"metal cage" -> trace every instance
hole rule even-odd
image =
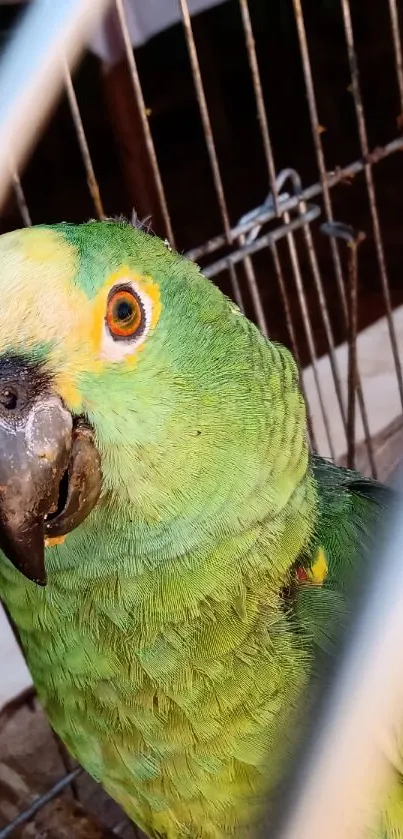
[[[276,288],[288,334],[288,343],[303,370],[302,379],[308,406],[309,431],[312,447],[354,467],[357,460],[357,429],[361,429],[363,469],[376,477],[380,470],[358,351],[359,264],[361,243],[365,236],[372,242],[383,309],[389,353],[394,372],[394,385],[400,412],[403,407],[403,373],[382,226],[377,200],[377,170],[385,160],[403,152],[403,65],[398,0],[380,0],[389,18],[390,53],[395,75],[395,134],[371,148],[353,22],[357,14],[348,0],[335,0],[339,22],[342,27],[359,151],[356,160],[328,169],[324,148],[324,135],[316,92],[316,78],[310,55],[310,35],[303,0],[290,0],[300,57],[316,174],[309,185],[302,184],[299,172],[292,168],[277,169],[271,136],[273,122],[281,117],[267,112],[249,0],[227,0],[239,9],[264,162],[262,199],[258,206],[246,207],[236,224],[231,218],[216,141],[217,133],[208,105],[203,78],[203,64],[197,46],[187,0],[178,0],[194,89],[222,229],[203,243],[194,242],[187,256],[202,263],[204,274],[227,287],[242,311],[245,307],[267,337],[270,333],[270,315],[262,295],[262,283],[255,264],[258,257],[267,259],[267,276]],[[168,242],[175,247],[175,233],[139,73],[129,31],[124,0],[113,0],[112,6],[120,31],[153,183]],[[54,54],[52,67],[58,62],[96,218],[105,217],[102,184],[98,181],[70,68],[69,45],[76,27],[59,40],[67,56],[62,62]],[[334,211],[334,188],[360,180],[365,189],[369,225],[362,231],[349,223],[348,198],[343,198],[347,215],[340,214],[341,201]],[[0,831],[0,839],[5,839],[68,786],[72,785],[82,770],[75,768]],[[319,238],[327,237],[334,293],[341,316],[339,336],[336,340],[318,245]],[[24,193],[24,177],[18,160],[11,161],[11,181],[22,224],[31,225],[31,209]],[[325,361],[319,352],[307,287],[315,297],[325,341]],[[338,442],[334,441],[334,426],[326,388],[332,390],[334,409],[338,416]],[[57,26],[52,33],[50,25],[41,49],[51,51],[51,36],[57,40]],[[301,334],[308,365],[301,363]],[[40,78],[39,56],[32,73]],[[302,326],[299,335],[294,324],[297,316]],[[32,136],[39,118],[32,119]],[[340,344],[346,347],[341,361]],[[67,24],[60,18],[58,25]]]

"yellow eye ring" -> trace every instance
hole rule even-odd
[[[117,340],[131,339],[142,334],[146,325],[146,317],[144,307],[140,298],[131,286],[124,285],[113,289],[110,293],[108,298],[106,316],[105,320],[109,331],[112,337]]]

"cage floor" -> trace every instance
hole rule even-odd
[[[66,773],[65,757],[61,753],[60,748],[50,729],[42,710],[34,700],[31,704],[16,705],[0,716],[0,829],[31,804],[34,799],[45,792]],[[134,829],[117,805],[105,794],[100,786],[83,773],[75,782],[75,789],[83,808],[79,807],[71,789],[66,790],[63,794],[40,810],[34,818],[13,833],[13,839],[85,839],[105,839],[113,835],[104,828],[112,828],[121,839],[138,839],[140,833]]]

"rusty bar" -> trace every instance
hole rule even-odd
[[[358,270],[357,252],[358,248],[358,240],[349,243],[348,277],[349,305],[349,318],[348,341],[349,348],[348,357],[348,413],[347,436],[347,467],[351,469],[355,468],[355,416],[357,369],[357,292]]]
[[[203,127],[205,140],[209,157],[214,184],[221,217],[225,234],[225,241],[230,243],[231,239],[230,233],[231,229],[221,174],[216,151],[208,108],[203,85],[200,68],[187,1],[188,0],[179,0],[193,79]]]
[[[10,164],[19,171],[61,89],[63,82],[63,70],[59,55],[66,55],[70,65],[77,60],[92,29],[107,6],[108,0],[60,0],[56,3],[50,3],[46,0],[37,0],[29,4],[16,31],[6,48],[0,64],[0,147],[2,151],[0,158],[0,206],[4,200],[10,184]]]
[[[326,166],[319,129],[320,123],[318,114],[313,80],[303,14],[301,0],[293,0],[294,12],[300,49],[304,77],[307,96],[312,135],[320,179],[321,190],[323,194],[325,213],[328,221],[333,221],[333,213],[329,187],[327,180]],[[336,242],[331,238],[330,244],[335,270],[337,284],[344,311],[347,320],[347,308],[345,288],[343,281],[340,258]]]
[[[384,299],[390,340],[396,371],[400,399],[403,409],[403,378],[394,323],[384,250],[376,201],[375,189],[362,99],[359,78],[357,59],[355,50],[351,16],[348,0],[341,0],[345,33],[352,84],[352,90],[355,108],[359,138],[364,161],[364,169],[371,215],[373,232],[380,276]]]
[[[246,278],[249,286],[257,323],[263,335],[267,338],[269,337],[269,333],[265,314],[261,299],[257,280],[252,260],[250,255],[246,255],[242,261],[244,266]],[[245,244],[245,237],[241,236],[238,240],[242,248]]]
[[[376,479],[378,475],[375,458],[374,447],[372,441],[372,436],[370,431],[367,411],[365,403],[361,379],[359,371],[358,361],[357,359],[356,376],[356,393],[362,419],[364,434],[364,440],[367,451],[371,476]]]
[[[263,335],[267,338],[269,337],[269,333],[265,314],[261,298],[258,284],[251,256],[246,256],[243,262],[247,280],[250,290],[257,321],[259,327]]]
[[[285,213],[284,220],[288,229],[286,236],[298,299],[302,316],[303,323],[312,369],[314,379],[317,391],[326,435],[332,459],[334,460],[335,456],[326,409],[323,397],[317,365],[317,355],[315,343],[301,274],[297,250],[295,243],[293,232],[290,232],[291,224],[289,214]]]
[[[284,309],[286,323],[293,355],[300,372],[300,387],[304,397],[306,409],[308,432],[312,449],[317,451],[317,443],[310,412],[310,408],[305,389],[302,374],[299,351],[292,319],[291,312],[283,274],[276,244],[272,242],[270,249],[272,257],[280,293]]]
[[[347,431],[347,425],[346,414],[342,392],[339,371],[335,351],[335,346],[333,332],[330,321],[321,275],[313,241],[312,233],[308,225],[303,225],[303,232],[312,274],[317,295],[323,323],[327,340],[329,352],[329,360],[331,368],[338,402],[344,427]],[[302,203],[301,210],[305,209]]]
[[[94,169],[77,100],[69,68],[67,62],[64,62],[65,86],[70,109],[82,158],[86,173],[87,179],[87,184],[93,201],[96,214],[99,220],[105,217],[99,188]]]
[[[291,348],[295,359],[301,370],[299,351],[289,303],[284,277],[282,270],[277,248],[275,243],[271,243],[270,248],[281,298],[283,304],[287,329],[290,339]]]
[[[227,266],[228,272],[229,272],[232,290],[234,300],[243,314],[245,312],[241,290],[235,267],[230,261]]]
[[[175,247],[175,243],[173,231],[163,184],[160,172],[154,144],[146,111],[146,107],[144,99],[136,62],[131,42],[130,35],[127,23],[123,0],[115,0],[126,55],[135,97],[138,103],[145,140],[157,191],[166,230],[168,238],[172,247]]]
[[[24,193],[19,175],[16,169],[12,168],[11,177],[14,191],[16,199],[20,213],[24,226],[28,227],[32,225],[32,221]]]
[[[246,45],[250,67],[254,91],[263,146],[268,174],[270,188],[273,198],[274,210],[279,216],[278,198],[276,180],[276,173],[274,159],[270,137],[258,63],[253,32],[248,3],[248,0],[239,0]]]
[[[326,173],[326,182],[329,189],[343,182],[349,182],[364,170],[366,163],[362,158],[345,167]],[[318,182],[302,190],[298,196],[292,196],[281,204],[281,212],[295,209],[301,201],[309,201],[323,193],[322,183]],[[211,238],[201,246],[189,250],[186,255],[191,259],[196,261],[203,257],[212,253],[227,244],[226,237],[221,234]],[[249,232],[257,223],[262,224],[276,218],[276,214],[271,210],[265,209],[262,214],[250,221],[231,227],[230,236],[231,242],[236,240],[240,234]],[[368,157],[377,163],[398,151],[403,151],[403,136],[392,141],[382,148],[377,148],[370,152]]]
[[[357,308],[358,273],[358,247],[365,238],[365,233],[359,231],[355,232],[351,226],[343,223],[334,222],[321,225],[322,232],[346,242],[348,247],[348,337],[348,403],[347,426],[347,466],[351,469],[355,469],[356,411],[356,400],[358,381],[357,350],[358,315]]]
[[[330,224],[334,220],[329,179],[327,172],[319,127],[320,122],[318,113],[311,65],[307,40],[301,0],[293,0],[294,12],[300,48],[303,71],[307,95],[312,134],[318,168],[326,218]],[[334,238],[330,238],[330,245],[337,285],[339,293],[345,325],[348,331],[348,308],[340,255],[337,243]],[[371,472],[374,478],[377,474],[372,444],[367,411],[364,398],[360,375],[357,367],[357,394],[363,425]]]
[[[358,279],[358,247],[366,237],[364,233],[360,231],[356,232],[351,226],[343,223],[334,222],[321,225],[322,232],[346,242],[348,247],[348,361],[348,404],[347,427],[347,467],[355,469],[356,431],[356,400],[358,384],[357,347],[358,320],[357,301]]]
[[[396,0],[389,0],[389,4],[393,42],[394,48],[396,70],[400,102],[400,113],[398,123],[399,127],[402,128],[403,114],[403,61],[400,34],[399,17]]]
[[[266,318],[260,295],[259,288],[251,256],[246,254],[243,261],[246,277],[248,282],[253,303],[257,322],[263,335],[268,339],[269,333]],[[274,207],[274,196],[270,191],[261,207],[246,214],[238,222],[238,227],[244,222],[251,219],[255,219],[261,209]],[[248,235],[243,234],[239,235],[238,244],[243,251],[246,245],[255,240],[260,233],[262,225],[256,223],[253,228],[249,231]],[[282,171],[274,182],[274,187],[278,203],[278,193],[282,188],[285,182],[290,175],[290,170],[287,169]],[[294,173],[298,178],[297,173]]]
[[[56,797],[67,787],[72,784],[75,780],[83,771],[81,767],[78,767],[63,777],[56,783],[44,794],[36,798],[30,806],[15,818],[4,828],[0,830],[0,839],[6,839],[19,827],[31,819],[39,810]]]
[[[374,449],[364,402],[362,387],[358,369],[358,363],[356,363],[355,374],[356,395],[360,409],[363,422],[364,438],[364,443],[367,450],[369,464],[372,477],[377,478],[377,471],[374,456]],[[348,242],[354,241],[355,237],[353,229],[346,224],[334,221],[325,223],[321,225],[321,232],[329,236],[342,239]],[[347,341],[349,336],[350,324],[350,314],[348,309],[347,316]],[[358,234],[360,242],[365,234],[360,233]],[[349,432],[347,427],[347,442]]]

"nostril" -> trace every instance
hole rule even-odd
[[[18,400],[17,395],[14,390],[8,388],[4,388],[0,393],[0,405],[6,409],[11,411],[16,409]]]

